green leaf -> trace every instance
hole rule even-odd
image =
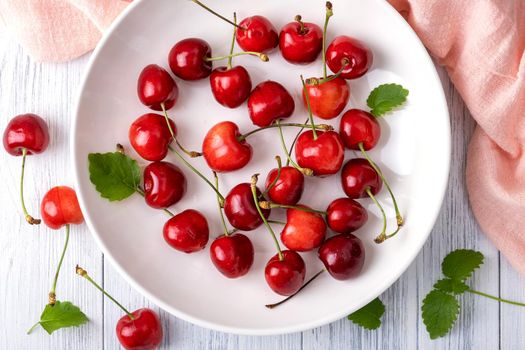
[[[112,153],[92,153],[88,155],[90,179],[102,197],[112,201],[120,201],[132,195],[137,190],[140,183],[140,169],[136,161],[118,152]]]
[[[442,271],[444,275],[452,279],[463,281],[470,277],[473,271],[478,268],[483,264],[484,257],[483,254],[477,251],[464,249],[459,249],[448,254],[444,259],[442,263]]]
[[[446,278],[445,278],[438,281],[434,284],[434,288],[442,291],[447,293],[456,294],[461,294],[468,290],[470,288],[463,282],[458,280]]]
[[[354,323],[364,328],[369,330],[373,330],[379,328],[381,324],[381,318],[385,311],[385,307],[381,300],[377,298],[362,308],[349,315],[347,318]]]
[[[52,334],[55,331],[62,328],[75,326],[79,326],[88,322],[88,318],[86,316],[78,307],[67,301],[63,302],[57,301],[54,305],[47,304],[41,316],[39,323],[47,332],[48,334]]]
[[[422,318],[431,339],[435,339],[446,335],[451,329],[458,317],[460,307],[456,297],[438,290],[434,289],[425,296],[421,310],[422,310]]]
[[[367,104],[370,109],[372,114],[377,117],[381,116],[397,107],[402,105],[406,101],[409,91],[401,86],[397,84],[392,83],[390,84],[384,84],[377,87],[371,92],[367,100]]]

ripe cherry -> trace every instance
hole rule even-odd
[[[355,79],[364,75],[370,68],[373,62],[373,55],[371,50],[362,42],[354,38],[342,35],[335,38],[328,47],[326,53],[326,59],[328,67],[334,72],[337,72],[342,70],[341,77],[345,79]],[[349,63],[343,69],[343,60],[347,60]]]
[[[164,116],[152,113],[148,113],[143,115],[134,121],[130,127],[129,132],[129,139],[132,146],[139,155],[146,160],[157,161],[164,159],[168,152],[168,148],[173,139]],[[170,118],[170,122],[172,129],[176,136],[176,129],[175,124]]]
[[[225,172],[237,170],[245,166],[250,160],[252,156],[252,148],[244,139],[240,140],[241,135],[238,127],[235,123],[228,121],[217,123],[209,130],[204,139],[202,148],[204,157],[209,167],[216,172]]]
[[[279,40],[278,34],[276,29],[268,19],[259,15],[245,18],[240,23],[236,35],[237,42],[243,50],[248,51],[264,52],[266,53],[277,47]]]
[[[212,61],[208,60],[211,56],[211,47],[206,41],[196,38],[187,38],[176,43],[170,51],[168,59],[170,68],[176,76],[184,80],[198,80],[208,77],[212,71]]]
[[[251,188],[249,183],[241,183],[232,188],[225,198],[224,207],[224,211],[228,220],[232,226],[240,230],[247,231],[253,230],[259,227],[263,222],[257,210],[257,208],[252,195]],[[266,218],[269,217],[271,211],[268,209],[264,209],[263,213]],[[257,188],[257,197],[263,199],[261,191]]]
[[[266,179],[265,187],[270,200],[275,203],[289,205],[294,205],[298,203],[302,195],[304,188],[304,176],[297,168],[290,166],[281,167],[280,174],[278,168],[275,168],[270,171]]]
[[[342,186],[343,190],[348,197],[354,199],[369,197],[368,190],[375,196],[381,189],[382,185],[382,181],[378,173],[373,168],[366,159],[360,158],[355,158],[348,161],[343,167],[341,174]]]
[[[337,173],[342,165],[344,157],[344,148],[341,140],[339,134],[333,131],[319,131],[309,130],[302,133],[297,140],[295,148],[295,153],[297,162],[300,167],[313,170],[315,176],[325,176]]]
[[[143,69],[138,78],[137,89],[138,97],[143,104],[154,110],[159,111],[163,109],[162,104],[167,111],[174,106],[177,100],[179,92],[176,83],[167,71],[163,68],[155,64],[150,64]]]
[[[358,109],[350,109],[342,115],[340,122],[340,133],[342,141],[347,148],[354,150],[360,150],[359,144],[363,145],[364,150],[370,150],[376,146],[381,136],[381,129],[379,124],[375,117],[371,113]]]
[[[222,235],[215,239],[211,245],[210,250],[210,256],[213,263],[218,270],[224,275],[229,278],[237,278],[247,274],[253,263],[254,257],[254,248],[249,238],[243,234],[237,233],[229,235]]]
[[[163,227],[163,235],[166,242],[175,249],[187,253],[192,253],[202,250],[207,244],[209,237],[209,227],[206,219],[198,210],[188,209],[176,215],[168,220]]]
[[[332,119],[338,116],[344,109],[348,103],[350,96],[350,88],[347,82],[342,77],[336,77],[330,80],[326,79],[308,79],[306,82],[306,87],[309,96],[312,113],[316,116],[322,119]],[[306,107],[307,104],[305,92],[303,90],[303,101]]]
[[[368,219],[368,214],[365,208],[355,200],[348,198],[338,198],[330,203],[327,209],[327,223],[331,230],[340,233],[350,233],[358,229],[364,225]]]
[[[281,233],[281,240],[286,247],[292,250],[301,252],[311,250],[320,246],[324,240],[326,235],[326,224],[322,216],[318,213],[302,210],[300,209],[311,209],[302,205],[295,208],[287,209],[287,221]]]
[[[235,108],[241,105],[249,96],[252,88],[252,83],[248,72],[243,66],[237,66],[233,67],[221,67],[214,69],[210,76],[210,83],[212,92],[216,100],[222,105],[229,108]]]
[[[167,208],[176,203],[182,198],[186,191],[186,178],[180,169],[172,163],[161,161],[150,163],[146,168],[145,167],[143,176],[144,180],[144,188],[145,200],[148,205],[154,208],[159,209]]]
[[[318,251],[318,255],[325,267],[332,277],[338,280],[346,280],[357,276],[361,271],[364,264],[365,256],[365,252],[364,247],[360,239],[351,234],[339,234],[328,239],[322,244]]]
[[[290,117],[294,111],[295,105],[293,98],[287,90],[280,84],[276,82],[268,80],[257,85],[250,95],[248,101],[248,106],[250,117],[253,123],[258,126],[263,127],[270,125],[276,120]]]
[[[41,203],[41,215],[45,224],[52,229],[57,230],[61,228],[62,226],[72,224],[79,224],[83,222],[83,217],[75,191],[71,188],[66,186],[57,186],[49,190],[44,196]]]
[[[317,24],[306,22],[302,22],[301,16],[297,15],[294,22],[291,22],[285,25],[281,30],[279,38],[279,46],[282,55],[288,62],[296,64],[306,64],[315,61],[322,49],[322,44],[323,34],[321,29]]]
[[[305,277],[305,271],[306,269],[304,261],[300,255],[296,252],[291,250],[282,251],[282,255],[277,254],[270,259],[266,265],[265,270],[265,278],[270,288],[275,292],[281,295],[288,296],[297,292],[303,284]]]

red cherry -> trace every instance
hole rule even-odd
[[[307,79],[306,87],[309,96],[312,113],[316,116],[322,119],[332,119],[338,116],[345,109],[350,97],[350,88],[347,82],[342,77],[338,77],[328,81],[316,83],[309,83]],[[307,106],[306,97],[303,88],[303,93],[302,93],[304,105]]]
[[[178,88],[174,80],[164,68],[154,64],[150,64],[144,68],[139,76],[137,86],[137,91],[140,101],[145,105],[156,111],[161,111],[162,107],[161,104],[164,104],[164,108],[167,110],[173,107],[177,100],[178,96]]]
[[[159,115],[157,114],[149,113],[143,115],[135,120],[130,127],[129,132],[129,139],[132,146],[139,155],[143,158],[150,161],[159,161],[165,158],[168,152],[168,147],[172,141],[172,137],[164,116]],[[173,131],[176,136],[176,129],[175,124],[170,118],[170,123]]]
[[[368,214],[365,208],[355,200],[348,198],[339,198],[330,203],[327,209],[327,222],[329,227],[334,231],[340,233],[349,233],[358,229],[364,225],[368,219]]]
[[[202,250],[207,244],[209,237],[209,230],[207,220],[198,210],[188,209],[176,215],[168,220],[163,227],[163,234],[164,238],[169,245],[175,249],[187,253],[192,253]]]
[[[281,167],[281,171],[279,177],[271,189],[267,193],[271,201],[275,203],[287,205],[293,205],[297,204],[301,197],[304,189],[304,175],[294,167],[289,166]],[[265,188],[267,189],[275,180],[278,174],[278,169],[276,168],[269,172],[266,181]]]
[[[367,190],[368,188],[374,196],[381,190],[382,182],[380,177],[366,159],[360,158],[356,158],[348,161],[344,166],[341,173],[342,186],[345,193],[349,198],[355,199],[368,197]]]
[[[250,95],[248,102],[248,107],[251,120],[256,125],[262,127],[270,125],[276,120],[290,117],[294,111],[295,105],[293,98],[287,90],[279,83],[272,81],[265,81],[256,86]]]
[[[339,234],[328,239],[322,244],[318,251],[318,256],[331,276],[338,280],[345,280],[357,276],[361,271],[364,264],[365,256],[365,252],[364,247],[360,239],[351,234]]]
[[[282,252],[283,260],[280,260],[278,254],[272,257],[268,262],[265,268],[265,277],[268,284],[273,291],[281,295],[286,296],[292,295],[300,289],[305,279],[305,265],[304,261],[300,255],[294,251],[286,250]]]
[[[232,188],[231,190],[225,198],[224,207],[224,211],[228,220],[232,226],[240,230],[247,231],[253,230],[259,227],[263,222],[257,210],[255,203],[254,203],[252,191],[249,183],[241,183]],[[271,210],[267,209],[262,209],[263,215],[267,218],[269,217]],[[257,188],[257,197],[262,197],[261,191]]]
[[[213,241],[210,248],[210,256],[213,263],[218,270],[224,275],[229,278],[237,278],[247,274],[253,263],[254,257],[254,250],[253,245],[248,237],[240,233],[236,233],[228,236],[224,235],[220,236]]]
[[[82,223],[84,219],[81,211],[75,191],[71,188],[66,186],[57,186],[49,190],[42,199],[41,206],[41,215],[45,224],[52,229],[58,230],[63,226],[69,224],[78,224]]]
[[[298,64],[306,64],[315,61],[322,49],[322,45],[323,33],[321,28],[317,24],[306,22],[301,22],[301,17],[296,15],[296,21],[286,24],[281,30],[279,38],[279,47],[283,56],[288,62]]]
[[[160,320],[156,312],[148,308],[142,308],[132,312],[134,318],[132,319],[127,315],[122,316],[119,320],[116,327],[116,331],[119,341],[124,348],[128,350],[152,350],[157,349],[161,342],[163,337],[163,332]]]
[[[379,124],[375,117],[371,113],[358,109],[350,109],[342,115],[340,122],[340,133],[342,141],[347,148],[355,150],[359,150],[359,144],[362,143],[365,150],[369,150],[376,146],[380,138],[381,133],[381,129]]]
[[[229,121],[225,121],[217,124],[210,129],[204,139],[202,148],[204,157],[209,167],[216,172],[225,172],[237,170],[245,166],[250,160],[252,156],[252,148],[245,140],[239,141],[240,135],[238,126],[234,123]]]
[[[321,131],[317,130],[317,139],[314,139],[313,130],[309,130],[302,133],[297,140],[295,148],[295,153],[298,165],[303,168],[312,169],[315,176],[324,176],[337,173],[341,167],[344,157],[344,148],[338,133],[331,131]]]
[[[286,247],[295,251],[308,251],[313,249],[319,247],[324,240],[326,235],[326,224],[323,218],[320,214],[301,210],[299,209],[287,209],[287,222],[281,233],[281,240]],[[307,206],[301,205],[302,208],[308,208]]]
[[[162,161],[150,163],[144,170],[143,179],[144,177],[144,186],[145,200],[148,205],[154,208],[161,209],[169,207],[177,202],[182,198],[186,191],[186,178],[180,169],[172,163]]]
[[[236,39],[238,44],[244,51],[265,52],[269,52],[278,45],[279,37],[276,29],[268,19],[262,16],[256,16],[248,17],[244,19],[239,23],[239,27],[236,32]]]
[[[176,76],[184,80],[198,80],[208,77],[212,71],[212,62],[206,59],[211,57],[211,47],[206,41],[196,38],[187,38],[189,39],[184,39],[175,44],[171,50],[168,58],[170,68]]]
[[[241,66],[236,66],[232,68],[222,67],[214,69],[210,76],[210,83],[212,92],[217,102],[226,107],[235,108],[239,106],[247,99],[250,94],[252,86],[251,79],[246,69]]]
[[[363,76],[370,68],[373,62],[373,55],[371,50],[362,42],[354,38],[346,36],[338,36],[331,42],[326,51],[326,61],[328,66],[332,72],[339,72],[343,65],[343,60],[346,59],[350,62],[346,68],[342,72],[340,76],[345,79],[354,79]]]
[[[22,155],[22,149],[27,149],[27,154],[38,154],[43,152],[47,149],[49,142],[49,133],[47,124],[42,118],[34,114],[22,114],[24,115],[19,115],[10,120],[3,134],[3,143],[4,147],[9,154],[16,156]]]

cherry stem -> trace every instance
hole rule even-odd
[[[60,258],[55,274],[53,282],[52,287],[49,293],[49,305],[54,305],[56,301],[56,287],[60,271],[66,251],[68,246],[70,234],[70,225],[68,224],[64,227],[66,227],[66,237],[62,252]]]
[[[241,135],[236,138],[240,141],[242,141],[253,134],[257,133],[257,132],[271,128],[282,127],[291,127],[310,128],[315,130],[316,128],[321,130],[328,131],[332,131],[333,129],[332,125],[325,124],[311,125],[295,123],[284,123],[282,124],[273,124],[255,129],[245,134]]]
[[[281,221],[277,220],[267,220],[269,224],[270,223],[271,224],[286,225],[286,222]]]
[[[282,166],[281,159],[279,156],[275,156],[275,157],[277,164],[277,175],[275,178],[268,187],[267,187],[263,193],[263,196],[265,196],[276,184],[280,177],[281,173]]]
[[[230,56],[228,59],[227,67],[230,69],[232,68],[232,56],[235,45],[236,36],[237,28],[236,24],[237,22],[236,12],[234,12],[233,15],[233,21],[235,25],[234,27],[232,41],[231,40],[230,53],[229,51]]]
[[[298,132],[295,137],[290,147],[289,151],[287,155],[287,161],[286,165],[287,167],[290,163],[291,159],[291,155],[293,151],[295,145],[299,137],[304,129],[304,127],[302,127]],[[306,119],[304,123],[302,124],[306,124],[307,123],[309,119]]]
[[[282,130],[280,123],[280,120],[277,120],[277,122],[279,133],[282,148],[285,153],[287,157],[287,166],[291,163],[295,168],[303,174],[307,176],[313,176],[313,170],[308,168],[302,168],[291,159],[291,150],[290,153],[287,149]],[[303,129],[302,127],[301,132]]]
[[[301,287],[298,291],[279,302],[272,304],[268,304],[264,306],[268,308],[271,309],[272,309],[286,302],[292,298],[300,292],[321,274],[326,270],[324,269],[323,269],[318,272],[305,283]]]
[[[365,191],[375,204],[380,210],[382,217],[383,221],[383,225],[381,233],[374,239],[375,243],[379,244],[380,243],[387,239],[386,236],[386,232],[387,220],[385,212],[383,208],[379,202],[377,200],[371,191],[369,187]]]
[[[243,55],[251,55],[259,57],[260,60],[264,62],[268,62],[269,61],[269,57],[264,53],[252,51],[241,51],[243,52],[234,53],[228,54],[230,55],[211,57],[207,57],[206,56],[205,61],[209,62],[222,60],[227,59],[230,61],[233,57],[235,57]]]
[[[295,21],[299,23],[300,27],[299,32],[299,34],[305,34],[306,32],[304,22],[302,22],[302,18],[301,15],[296,15],[294,19]]]
[[[266,218],[263,214],[261,208],[259,204],[259,199],[257,195],[257,188],[258,174],[256,174],[252,176],[251,181],[251,189],[254,202],[258,212],[265,225],[270,233],[272,237],[278,253],[279,259],[282,262],[284,258],[279,243],[273,230],[269,224]]]
[[[138,185],[135,189],[136,194],[137,193],[143,197],[145,197],[145,194],[143,189],[139,186]],[[166,208],[161,209],[170,216],[173,217],[176,215],[168,209]]]
[[[506,299],[501,298],[488,294],[474,290],[469,288],[469,289],[465,290],[470,293],[486,297],[497,301],[506,303],[519,306],[525,307],[525,303],[518,302]]]
[[[327,212],[309,208],[298,206],[281,204],[275,203],[268,201],[260,201],[259,204],[261,208],[267,209],[280,208],[289,209],[293,209],[306,212],[315,213],[321,215],[327,215]]]
[[[26,148],[22,148],[22,164],[21,168],[20,185],[20,198],[23,211],[25,218],[25,219],[28,223],[32,225],[36,225],[40,224],[41,220],[33,218],[28,212],[25,205],[24,194],[24,181],[25,167],[25,163],[28,151]]]
[[[131,320],[135,320],[135,318],[131,312],[130,312],[121,304],[108,293],[97,283],[88,275],[87,271],[82,268],[78,265],[77,264],[75,270],[77,275],[79,275],[87,280],[100,291],[118,306],[126,313]]]
[[[217,195],[216,197],[221,220],[224,231],[225,236],[229,236],[230,234],[227,227],[222,208],[221,201],[220,197]],[[214,170],[213,173],[215,181],[215,186],[218,191],[219,188],[219,181],[217,173]]]
[[[300,76],[306,101],[307,103],[307,107],[309,115],[309,119],[310,121],[313,134],[313,139],[317,141],[317,134],[311,109],[311,106],[309,93],[306,86],[303,76],[302,75]]]
[[[225,21],[229,23],[235,27],[243,30],[247,30],[247,28],[242,27],[223,16],[218,13],[202,3],[200,1],[196,0],[191,0],[191,1],[200,6],[209,12],[220,18]]]
[[[177,146],[187,155],[192,158],[194,158],[202,156],[202,153],[194,151],[190,151],[188,150],[180,144],[176,137],[173,129],[170,122],[169,121],[169,117],[165,107],[164,101],[163,103],[162,101],[161,106],[162,110],[171,135]]]
[[[326,53],[326,43],[327,29],[330,17],[333,15],[333,7],[331,2],[327,1],[326,4],[326,10],[325,21],[323,30],[322,47],[323,70],[323,78],[327,77]]]
[[[342,61],[342,65],[338,72],[337,73],[321,79],[315,78],[309,78],[306,80],[306,84],[311,85],[318,85],[332,81],[339,77],[350,63],[350,62],[347,58],[343,58]]]

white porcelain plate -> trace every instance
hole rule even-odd
[[[366,249],[365,266],[360,276],[350,281],[338,282],[325,273],[289,302],[273,310],[265,309],[264,304],[281,300],[266,284],[263,271],[266,262],[275,252],[270,236],[263,228],[247,233],[255,245],[255,262],[249,273],[241,279],[231,280],[224,277],[211,264],[208,249],[189,255],[172,250],[163,240],[162,227],[167,218],[164,212],[149,208],[138,194],[120,203],[111,203],[101,198],[89,180],[87,153],[113,151],[117,142],[124,144],[132,156],[138,158],[129,145],[128,129],[133,120],[149,110],[140,103],[136,94],[136,80],[143,67],[152,62],[167,67],[168,51],[177,41],[189,37],[199,37],[209,42],[215,55],[227,54],[232,31],[232,27],[187,0],[145,0],[134,2],[107,32],[91,59],[80,95],[72,136],[72,148],[79,198],[87,223],[100,247],[122,275],[138,290],[161,307],[178,317],[199,325],[221,331],[244,334],[277,334],[304,330],[332,322],[360,308],[388,288],[405,270],[416,256],[427,238],[439,211],[447,183],[450,155],[450,133],[447,107],[442,88],[431,59],[414,33],[405,22],[384,0],[334,0],[334,13],[329,28],[328,39],[344,34],[359,38],[370,46],[374,54],[373,69],[362,78],[351,82],[351,97],[349,107],[366,108],[366,99],[372,88],[380,84],[393,82],[401,84],[411,91],[405,107],[381,119],[382,135],[380,143],[370,154],[381,166],[399,200],[407,224],[396,237],[379,246],[372,242],[382,226],[379,214],[369,199],[360,202],[371,211],[369,222],[355,234],[362,239]],[[177,81],[180,91],[179,102],[169,113],[176,122],[180,141],[190,149],[199,150],[207,129],[219,121],[233,120],[244,133],[254,128],[249,119],[246,104],[232,111],[216,103],[206,79],[198,82]],[[278,29],[299,14],[306,20],[322,25],[324,20],[324,1],[319,0],[255,1],[238,0],[228,1],[207,0],[210,6],[229,16],[236,10],[239,19],[256,14],[267,16]],[[277,50],[271,53],[269,63],[260,62],[257,58],[244,56],[233,60],[249,69],[254,86],[267,78],[281,82],[293,95],[297,106],[291,121],[302,122],[307,115],[299,97],[301,86],[299,75],[318,76],[322,73],[321,59],[306,67],[287,64]],[[249,137],[255,151],[252,161],[240,171],[221,175],[221,189],[225,193],[237,183],[248,182],[252,174],[261,172],[261,183],[274,165],[274,155],[283,155],[275,128]],[[210,189],[188,170],[183,168],[189,183],[185,198],[171,209],[176,212],[189,208],[200,210],[208,218],[212,239],[221,233],[215,198]],[[309,178],[301,202],[320,209],[325,209],[331,200],[343,196],[339,175],[323,179]],[[314,252],[304,253],[308,279],[322,267]],[[392,202],[383,190],[379,197],[387,210],[392,230],[395,226]],[[203,159],[194,159],[192,164],[211,177]],[[285,134],[290,143],[297,130],[289,127]],[[284,214],[274,209],[273,218],[282,218]],[[354,152],[346,151],[346,159],[356,156]],[[178,163],[173,154],[166,159]]]

